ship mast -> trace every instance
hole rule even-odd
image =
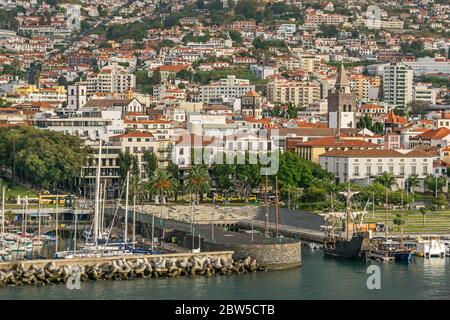
[[[351,209],[352,203],[351,199],[354,195],[358,193],[359,192],[355,192],[351,191],[350,186],[350,184],[349,183],[347,190],[348,191],[342,192],[339,193],[342,194],[346,196],[346,208],[345,212],[346,218],[346,224],[345,229],[346,227],[346,233],[347,239],[350,239],[349,226],[350,219],[353,217],[350,217],[351,213]]]

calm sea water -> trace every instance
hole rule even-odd
[[[0,288],[0,299],[450,299],[450,259],[435,258],[429,259],[414,257],[411,263],[381,262],[358,262],[325,258],[321,251],[312,251],[308,248],[303,248],[303,267],[295,269],[280,271],[261,272],[250,274],[223,276],[207,278],[201,276],[164,279],[146,279],[122,281],[82,282],[80,290],[68,290],[65,285],[51,285],[44,287],[25,286],[17,288],[11,287]],[[369,275],[365,272],[370,264],[377,264],[381,270],[381,290],[367,290],[366,280]]]

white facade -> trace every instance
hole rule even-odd
[[[421,84],[416,84],[414,87],[414,91],[413,100],[428,102],[432,104],[436,104],[436,97],[437,93],[435,87],[434,89],[431,85]]]
[[[434,58],[426,57],[422,58],[418,58],[416,61],[407,61],[403,63],[413,69],[415,75],[419,75],[437,73],[450,74],[450,60],[446,59],[442,59],[438,60]]]
[[[81,107],[85,105],[87,101],[87,88],[86,86],[76,85],[71,85],[73,86],[68,86],[67,94],[68,94],[67,104],[67,108],[73,110],[77,110]]]
[[[396,64],[391,64],[384,68],[383,81],[384,98],[385,102],[392,106],[403,108],[406,108],[407,104],[413,100],[413,70],[401,62]]]
[[[333,152],[326,153],[320,156],[320,164],[323,169],[334,174],[339,183],[362,179],[369,179],[381,175],[386,172],[394,175],[396,178],[403,179],[416,174],[420,178],[424,178],[428,175],[433,173],[433,156],[420,156],[416,154],[410,157],[406,151],[404,155],[398,151],[390,150],[367,150],[367,153],[363,150],[342,151],[340,155],[331,155]],[[377,153],[381,154],[379,156],[375,155]]]
[[[201,102],[207,103],[214,99],[225,98],[239,98],[248,92],[255,89],[255,85],[250,85],[250,81],[245,79],[236,79],[235,75],[230,75],[224,79],[220,79],[219,81],[212,83],[208,85],[204,85],[199,87],[199,98]]]
[[[56,131],[80,137],[81,139],[96,140],[100,139],[103,140],[108,141],[111,136],[122,134],[125,132],[124,120],[122,118],[122,111],[100,111],[92,109],[93,110],[87,110],[79,111],[67,118],[54,117],[48,118],[40,118],[36,119],[37,127],[49,130]]]

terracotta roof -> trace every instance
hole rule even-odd
[[[114,138],[118,139],[123,138],[134,138],[132,137],[141,138],[146,138],[153,137],[153,135],[151,133],[147,132],[130,132],[123,134],[110,137],[114,139]]]
[[[362,148],[367,147],[371,147],[376,148],[380,145],[369,142],[363,140],[351,139],[339,139],[335,137],[326,137],[324,138],[312,139],[308,141],[304,142],[298,142],[296,146],[300,147],[300,146],[323,147],[360,147]]]
[[[178,72],[179,72],[188,68],[188,66],[186,65],[163,65],[159,67],[160,72],[161,71]]]
[[[132,100],[133,99],[91,99],[82,107],[85,108],[91,108],[95,107],[96,108],[100,108],[104,109],[113,107],[114,106],[124,106],[129,104]]]
[[[330,128],[272,128],[268,128],[269,132],[275,134],[279,136],[290,136],[288,135],[295,136],[312,136],[319,137],[334,136],[338,134],[338,129]],[[341,133],[355,132],[360,129],[341,129]]]
[[[261,95],[257,92],[255,90],[251,90],[247,92],[244,96],[245,97],[261,97]]]
[[[200,144],[203,146],[207,146],[211,144],[211,143],[215,141],[215,137],[204,136],[200,136],[193,134],[186,134],[184,135],[180,135],[176,143],[177,146],[199,146]]]
[[[396,115],[393,110],[391,110],[388,115],[385,121],[385,122],[392,123],[407,124],[409,123],[407,119],[403,117]]]
[[[423,133],[413,137],[411,137],[411,139],[416,140],[423,139],[421,140],[425,140],[438,139],[436,140],[442,139],[450,135],[450,129],[449,129],[445,127],[442,127],[436,130],[429,130]]]
[[[333,150],[325,153],[319,156],[330,157],[358,158],[404,158],[409,157],[418,158],[427,157],[431,157],[431,155],[425,151],[421,150],[413,150],[407,153],[402,153],[392,149],[382,150],[375,150],[357,149],[355,150],[349,150],[345,151],[337,150]]]

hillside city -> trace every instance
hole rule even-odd
[[[319,209],[329,205],[328,195],[333,184],[353,184],[369,198],[375,193],[379,204],[385,201],[383,187],[390,188],[390,203],[412,203],[415,193],[424,193],[421,206],[445,208],[450,160],[450,42],[449,23],[450,5],[442,0],[388,1],[341,0],[337,1],[215,0],[129,0],[39,0],[25,1],[1,0],[0,5],[0,136],[0,161],[3,175],[6,180],[49,190],[70,190],[78,195],[92,194],[99,157],[99,140],[102,144],[101,178],[108,181],[108,193],[117,196],[129,170],[140,181],[148,181],[157,169],[164,170],[181,183],[194,165],[196,153],[212,178],[212,191],[218,196],[234,196],[245,200],[255,194],[260,200],[265,179],[258,171],[260,165],[228,167],[217,161],[224,153],[232,158],[257,152],[279,155],[279,169],[276,173],[285,205],[292,192],[292,202],[310,209]],[[269,189],[275,189],[275,179],[271,175]],[[187,193],[180,186],[175,193]]]

